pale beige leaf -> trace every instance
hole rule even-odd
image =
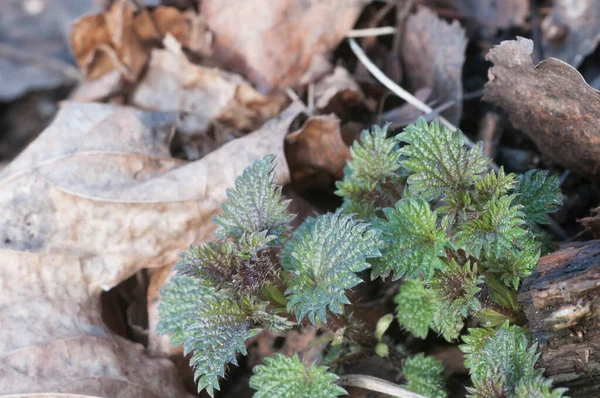
[[[314,58],[319,54],[327,53],[335,48],[353,26],[367,1],[361,0],[326,0],[316,1],[294,0],[249,0],[241,2],[236,0],[202,0],[201,5],[201,14],[205,16],[208,27],[214,34],[213,50],[216,58],[224,68],[238,72],[245,76],[261,90],[285,89],[296,83],[309,69]]]
[[[266,97],[256,91],[241,76],[214,68],[199,66],[188,61],[179,44],[172,36],[167,36],[165,43],[167,48],[163,50],[153,50],[147,72],[132,96],[132,103],[142,108],[150,110],[183,112],[186,116],[183,123],[183,132],[189,135],[203,133],[215,120],[242,131],[254,130],[267,120],[277,115],[285,104],[285,100],[282,96]]]
[[[301,106],[293,105],[258,131],[229,143],[198,161],[189,163],[168,157],[168,140],[175,116],[106,105],[67,103],[49,128],[13,162],[0,172],[0,322],[0,391],[5,394],[61,393],[86,394],[107,397],[181,397],[188,396],[172,363],[165,359],[148,359],[141,346],[112,334],[101,320],[99,296],[103,289],[109,289],[142,268],[167,266],[174,262],[178,252],[186,249],[193,241],[210,239],[213,229],[209,221],[226,198],[225,191],[247,165],[270,152],[277,155],[279,183],[287,183],[290,177],[283,153],[283,141],[290,123],[301,111]]]

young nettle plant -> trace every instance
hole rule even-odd
[[[565,391],[552,388],[535,367],[538,348],[518,325],[523,321],[515,291],[523,278],[533,272],[547,237],[540,225],[561,204],[558,179],[542,171],[531,171],[522,176],[487,170],[488,161],[479,146],[466,148],[462,134],[422,119],[395,137],[387,137],[387,127],[365,131],[351,149],[352,155],[336,193],[345,199],[339,211],[308,219],[291,235],[287,202],[281,199],[281,188],[274,183],[274,156],[268,156],[246,169],[229,192],[222,216],[216,217],[218,241],[191,248],[176,265],[177,275],[163,288],[158,333],[172,333],[172,344],[183,344],[186,353],[193,353],[191,360],[199,390],[205,389],[212,395],[229,364],[236,364],[236,354],[246,354],[246,341],[263,330],[281,332],[305,322],[326,327],[330,312],[347,324],[346,332],[334,338],[324,363],[341,364],[348,354],[370,350],[401,366],[407,389],[429,397],[446,397],[440,363],[422,354],[406,359],[378,329],[373,339],[356,338],[365,332],[351,316],[347,291],[363,281],[357,273],[369,269],[372,280],[379,277],[405,278],[395,299],[399,324],[414,335],[423,339],[431,329],[450,341],[459,338],[466,318],[477,317],[484,327],[470,330],[462,346],[474,385],[469,390],[472,397],[561,397]],[[320,365],[305,366],[297,356],[290,358],[279,355],[256,367],[250,385],[259,392],[255,396],[300,397],[332,397],[344,394],[335,374]]]

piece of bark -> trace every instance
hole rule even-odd
[[[488,71],[489,81],[485,84],[484,100],[496,104],[506,111],[513,126],[527,134],[537,145],[540,151],[551,160],[577,172],[596,177],[600,176],[600,131],[597,124],[600,119],[600,92],[588,85],[577,70],[564,62],[553,58],[548,59],[534,66],[530,56],[533,50],[533,44],[531,40],[519,37],[516,41],[505,41],[491,50],[485,57],[495,65]]]
[[[569,388],[568,396],[574,397],[591,398],[600,396],[600,325],[599,321],[600,301],[600,240],[574,243],[565,248],[540,259],[536,272],[525,280],[518,295],[529,323],[529,330],[538,342],[541,353],[540,367],[545,368],[545,375],[553,379],[556,385],[564,386]]]

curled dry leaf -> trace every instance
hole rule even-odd
[[[519,38],[515,41],[505,41],[491,50],[485,58],[495,65],[488,71],[489,81],[485,87],[484,100],[495,103],[506,111],[512,124],[524,132],[535,142],[542,153],[550,159],[574,171],[597,177],[600,173],[600,131],[597,124],[600,119],[600,92],[590,87],[576,69],[562,61],[552,58],[545,60],[534,66],[531,59],[534,44],[531,40]]]
[[[433,107],[452,104],[452,105],[440,113],[456,126],[460,120],[462,109],[462,68],[464,63],[467,40],[463,29],[458,22],[448,23],[425,7],[420,7],[418,11],[408,18],[401,51],[406,79],[405,86],[413,92],[428,88],[432,90],[428,103]]]
[[[142,108],[157,111],[173,111],[185,114],[179,128],[185,139],[191,139],[198,135],[204,143],[207,137],[202,137],[214,121],[239,131],[247,132],[255,129],[279,113],[288,100],[285,96],[266,97],[259,93],[240,76],[217,69],[196,65],[188,61],[179,44],[173,37],[168,35],[165,39],[166,50],[156,49],[152,51],[148,70],[132,96],[132,103]]]
[[[0,391],[6,394],[54,392],[85,394],[110,397],[183,397],[187,395],[172,363],[164,359],[148,359],[141,346],[113,335],[103,323],[100,314],[100,292],[114,286],[142,268],[162,267],[174,263],[178,253],[195,240],[206,240],[213,232],[210,220],[226,197],[225,189],[233,184],[236,176],[252,161],[269,153],[278,155],[277,175],[282,184],[290,180],[283,152],[283,139],[289,123],[301,110],[294,105],[261,130],[228,144],[197,162],[188,163],[168,157],[168,140],[176,115],[154,113],[100,104],[67,104],[60,112],[52,125],[0,174],[0,256],[2,263],[0,270],[0,323],[2,327],[0,339]]]
[[[558,58],[576,67],[580,66],[586,56],[594,52],[600,40],[600,0],[554,0],[552,11],[542,22],[543,40],[542,44],[545,56]]]
[[[95,80],[116,69],[127,81],[134,82],[147,63],[151,47],[156,47],[167,33],[172,35],[187,48],[200,52],[206,51],[210,43],[210,38],[197,14],[190,12],[181,12],[172,7],[159,7],[151,11],[145,9],[138,12],[133,6],[133,2],[122,0],[116,0],[107,12],[84,16],[73,25],[71,33],[71,46],[78,65],[88,79]]]
[[[358,106],[362,102],[364,95],[358,84],[345,67],[337,66],[332,73],[324,77],[315,84],[314,92],[315,102],[315,107],[319,112],[326,113],[334,113],[340,117],[342,117]]]
[[[262,91],[287,88],[293,85],[308,71],[315,56],[319,54],[328,53],[342,40],[353,26],[363,7],[367,2],[363,0],[327,0],[315,1],[295,0],[249,0],[242,2],[235,0],[202,0],[201,5],[201,12],[214,36],[213,48],[215,57],[223,68],[243,74]]]
[[[334,181],[343,179],[343,171],[347,161],[350,157],[350,152],[342,137],[340,129],[340,121],[334,114],[326,116],[314,116],[308,119],[300,129],[288,135],[285,140],[286,145],[285,150],[287,159],[289,163],[293,183],[301,190],[306,187],[313,186],[324,188],[330,187]]]

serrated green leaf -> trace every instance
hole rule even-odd
[[[477,297],[481,289],[479,286],[484,282],[484,277],[477,272],[477,267],[468,262],[461,266],[453,259],[448,263],[446,268],[439,272],[430,284],[430,292],[438,302],[445,303],[449,310],[460,315],[463,318],[473,314],[480,310],[481,305]]]
[[[567,388],[559,388],[552,390],[552,380],[539,376],[532,379],[522,379],[517,385],[515,389],[515,397],[522,398],[568,398],[564,395],[567,391]]]
[[[477,258],[481,257],[482,252],[489,256],[501,257],[507,251],[515,250],[519,241],[523,240],[527,235],[527,231],[523,229],[524,223],[523,214],[520,210],[521,206],[512,204],[515,195],[508,196],[493,197],[486,205],[483,211],[475,218],[462,224],[458,232],[455,237],[459,245],[464,248],[467,252]]]
[[[504,251],[500,257],[496,257],[493,252],[483,261],[483,265],[487,268],[489,272],[496,275],[505,285],[510,286],[517,290],[521,281],[532,273],[536,268],[540,255],[540,244],[531,237],[529,238],[519,241],[514,250]]]
[[[275,155],[267,155],[261,160],[255,161],[252,166],[245,169],[240,177],[236,178],[235,188],[226,190],[228,199],[223,205],[223,214],[215,217],[214,221],[219,227],[215,233],[221,238],[239,238],[245,235],[268,230],[267,235],[273,235],[282,240],[289,229],[289,222],[295,217],[286,212],[290,200],[281,201],[281,187],[274,182],[274,159]]]
[[[172,333],[170,340],[172,345],[179,345],[184,343],[189,333],[187,327],[193,323],[193,316],[199,303],[208,300],[216,294],[221,295],[222,293],[216,291],[207,281],[202,281],[188,276],[176,275],[161,288],[161,300],[158,307],[160,316],[157,328],[157,333],[161,335]]]
[[[399,324],[415,336],[422,339],[426,338],[429,329],[433,324],[436,311],[436,304],[432,299],[423,283],[418,280],[407,279],[400,288],[399,293],[395,296],[394,300],[397,305],[396,310],[397,319]]]
[[[468,398],[503,398],[506,396],[504,392],[503,384],[501,375],[500,374],[496,375],[491,375],[483,379],[480,379],[474,376],[472,380],[473,384],[473,387],[466,387],[468,394],[469,392]]]
[[[445,383],[442,375],[444,368],[441,362],[432,357],[426,357],[421,353],[411,358],[407,358],[402,368],[404,375],[408,382],[406,387],[412,391],[430,398],[447,398],[447,393],[445,390]]]
[[[184,343],[184,356],[193,351],[190,363],[194,368],[194,378],[198,386],[198,391],[205,389],[212,397],[215,389],[219,390],[219,378],[224,377],[225,365],[230,363],[237,365],[236,354],[246,355],[246,341],[260,332],[260,329],[253,328],[248,319],[247,315],[233,299],[226,297],[214,296],[210,299],[197,303],[197,310],[191,318],[192,322],[186,326],[187,337]]]
[[[375,224],[382,232],[382,238],[385,243],[385,247],[382,258],[373,265],[372,278],[385,277],[394,271],[394,280],[405,275],[409,278],[423,277],[426,281],[431,279],[435,270],[444,268],[445,245],[447,241],[446,233],[437,225],[437,214],[431,210],[428,203],[424,199],[412,198],[398,201],[395,208],[384,208],[385,219]]]
[[[485,204],[486,203],[495,196],[501,196],[506,194],[514,188],[517,180],[514,173],[506,174],[501,166],[497,173],[493,170],[488,172],[485,176],[476,179],[475,184],[475,192],[474,196],[477,203]]]
[[[359,140],[355,141],[350,150],[351,156],[344,171],[344,179],[336,183],[337,190],[335,194],[344,198],[343,212],[347,214],[356,214],[361,218],[366,220],[376,215],[377,207],[387,202],[392,203],[398,199],[401,193],[400,181],[404,178],[400,169],[398,146],[395,138],[386,138],[389,124],[383,127],[375,126],[369,131],[364,129]]]
[[[219,389],[219,378],[223,378],[227,362],[236,364],[236,353],[246,354],[245,341],[260,331],[252,328],[247,315],[229,295],[227,291],[217,291],[212,287],[192,277],[177,275],[161,289],[162,299],[159,305],[160,320],[156,330],[160,334],[172,333],[171,344],[183,344],[185,353],[194,352],[189,364],[195,368],[194,376],[198,386],[198,391],[205,389],[212,396],[215,389]]]
[[[250,387],[257,390],[253,398],[329,398],[347,394],[345,390],[334,383],[339,377],[333,373],[328,372],[326,367],[313,365],[307,369],[296,354],[292,357],[287,357],[279,353],[272,357],[264,359],[265,364],[255,366],[253,370],[254,374],[250,379]]]
[[[283,268],[294,276],[289,283],[286,293],[288,297],[288,311],[294,311],[299,322],[305,315],[315,325],[316,318],[325,322],[327,310],[340,314],[343,304],[350,304],[345,291],[363,281],[355,274],[369,267],[366,259],[380,256],[379,248],[381,244],[378,231],[370,229],[368,224],[347,215],[342,215],[339,211],[333,214],[326,214],[308,222],[306,226],[300,228],[286,245],[281,256]]]
[[[400,155],[397,150],[397,143],[395,139],[386,137],[389,124],[382,127],[374,125],[371,131],[363,130],[359,140],[354,142],[350,150],[352,159],[347,162],[347,169],[345,173],[350,179],[368,186],[369,185],[380,182],[395,175],[400,167],[399,159]],[[344,196],[344,191],[340,191],[337,195]]]
[[[524,206],[522,210],[528,223],[532,225],[539,224],[547,224],[546,214],[555,212],[562,204],[562,196],[560,190],[560,180],[555,176],[548,176],[548,171],[544,170],[530,170],[521,176],[515,188],[516,197],[514,202]]]
[[[403,166],[413,173],[408,179],[408,183],[413,191],[420,193],[425,197],[432,199],[447,195],[449,192],[466,190],[473,183],[478,174],[484,172],[488,161],[482,154],[482,145],[475,145],[472,149],[465,148],[463,134],[459,131],[453,132],[443,125],[441,127],[437,120],[432,122],[428,125],[424,118],[420,118],[416,125],[407,126],[403,134],[396,136],[399,140],[408,144],[400,149],[400,153],[407,158],[400,161]]]
[[[176,263],[175,268],[180,275],[186,275],[203,280],[209,281],[216,286],[220,285],[223,281],[229,281],[239,263],[235,246],[232,242],[221,241],[215,242],[203,243],[196,247],[190,247],[189,252],[180,254],[180,260]]]
[[[442,302],[438,302],[433,324],[433,329],[439,333],[444,339],[450,342],[458,338],[464,325],[463,316],[460,314],[447,303]]]
[[[508,397],[522,397],[514,394],[518,383],[528,383],[542,376],[542,370],[535,369],[535,365],[539,356],[537,352],[537,344],[531,344],[525,331],[517,326],[510,326],[506,323],[496,330],[490,329],[470,329],[470,335],[463,337],[464,344],[459,347],[465,354],[465,363],[473,378],[482,383],[499,374],[504,390]]]

